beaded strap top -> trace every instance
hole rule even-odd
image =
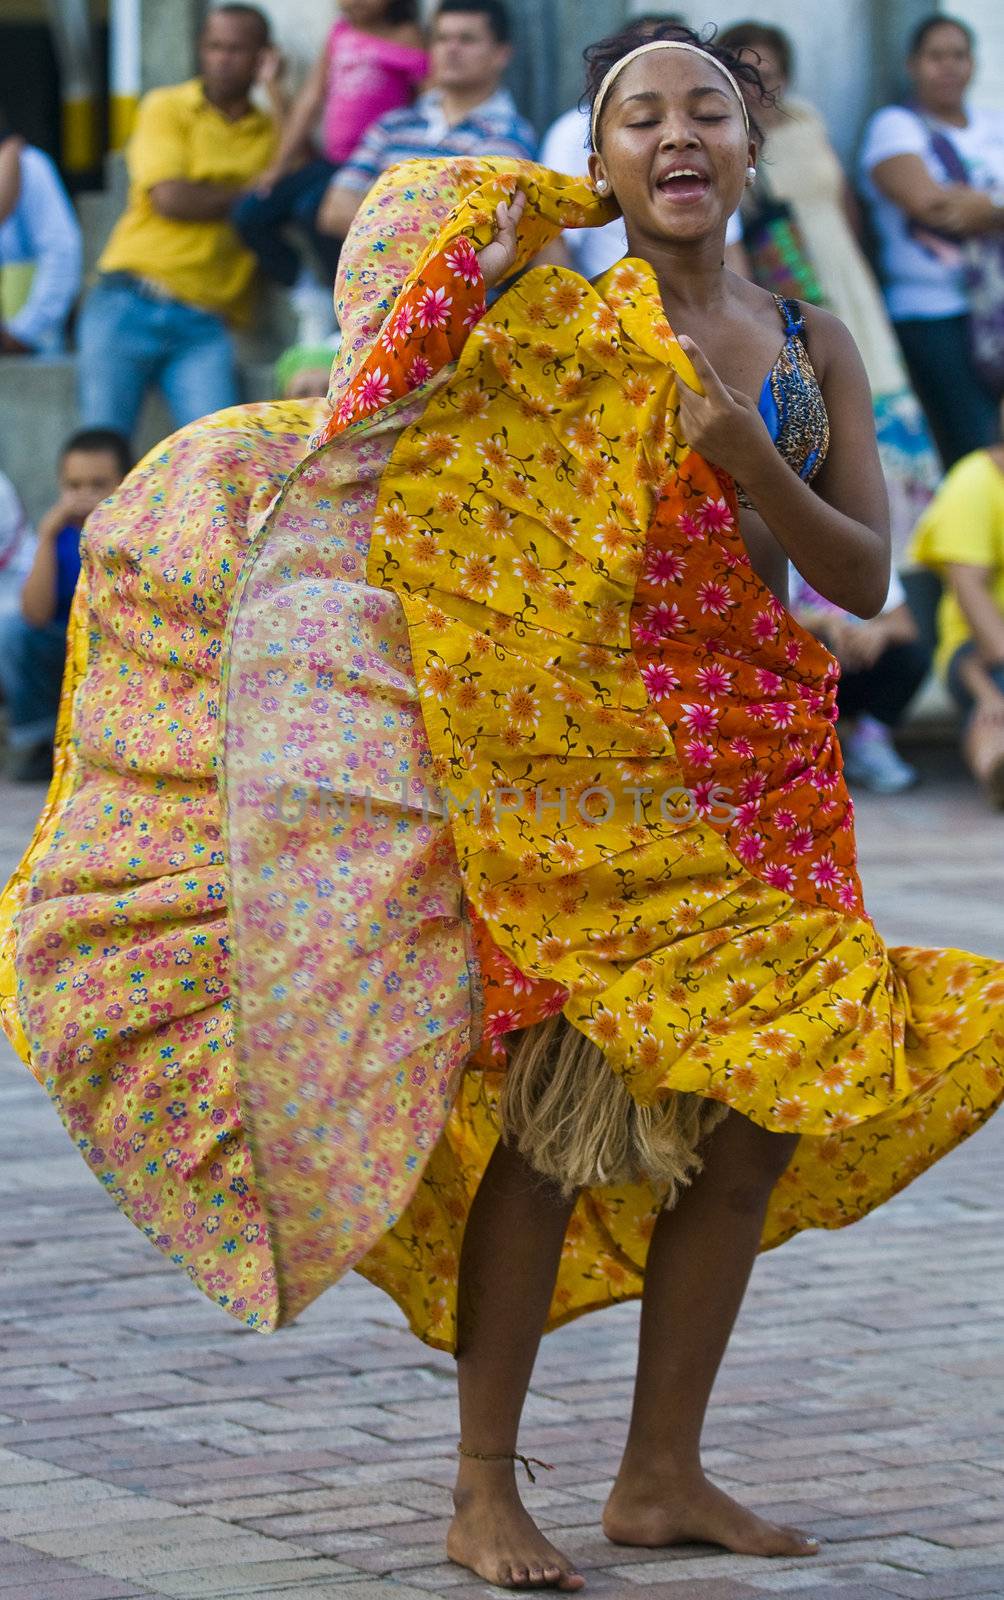
[[[829,420],[824,400],[805,341],[805,323],[796,301],[775,296],[775,301],[784,323],[786,339],[781,353],[765,379],[758,402],[758,408],[780,454],[803,480],[810,482],[826,460],[830,437]],[[740,503],[748,507],[749,502],[740,489]]]

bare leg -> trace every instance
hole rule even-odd
[[[462,1443],[466,1449],[485,1454],[509,1453],[517,1448],[519,1423],[555,1282],[564,1238],[574,1201],[566,1200],[517,1153],[499,1144],[492,1156],[469,1215],[462,1248],[458,1302],[458,1373]],[[546,1540],[520,1501],[513,1460],[484,1461],[461,1457],[454,1497],[455,1515],[447,1539],[447,1555],[494,1584],[515,1588],[547,1587],[572,1591],[584,1585],[571,1562]]]
[[[798,1136],[768,1133],[741,1115],[732,1112],[708,1139],[704,1169],[674,1208],[658,1218],[646,1267],[637,1380],[629,1436],[618,1476],[604,1513],[604,1530],[614,1542],[647,1546],[699,1541],[720,1544],[736,1552],[760,1555],[810,1555],[819,1547],[802,1533],[771,1524],[741,1506],[706,1480],[700,1461],[700,1437],[711,1391],[749,1280],[771,1191],[793,1155]]]
[[[1004,809],[1004,706],[999,697],[995,701],[978,704],[970,719],[963,741],[963,749],[970,769],[983,791],[990,805],[997,809]]]

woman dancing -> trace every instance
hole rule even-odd
[[[756,1254],[808,1226],[842,1227],[881,1203],[975,1129],[1000,1100],[1004,969],[961,951],[886,950],[863,906],[834,721],[836,662],[783,605],[789,558],[818,593],[863,616],[879,609],[889,580],[887,512],[864,371],[847,331],[828,314],[782,303],[721,268],[725,226],[755,168],[759,144],[738,83],[754,70],[677,26],[644,43],[630,29],[592,51],[593,185],[511,161],[412,163],[381,180],[345,246],[330,405],[241,407],[186,429],[144,462],[88,526],[53,792],[6,902],[5,1024],[114,1199],[206,1292],[252,1328],[279,1326],[353,1266],[396,1297],[420,1338],[457,1353],[462,1426],[451,1558],[503,1586],[578,1589],[584,1580],[533,1524],[518,1495],[519,1422],[541,1332],[618,1299],[643,1298],[637,1384],[626,1451],[603,1518],[610,1539],[648,1547],[704,1539],[750,1555],[811,1555],[812,1539],[751,1514],[706,1480],[699,1451],[703,1417]],[[603,224],[621,208],[632,253],[594,284],[555,266],[527,271],[485,311],[485,287],[503,283],[564,227]]]

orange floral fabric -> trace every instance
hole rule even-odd
[[[476,251],[468,238],[461,236],[439,255],[434,256],[399,297],[368,359],[348,383],[320,441],[325,443],[355,422],[377,412],[420,387],[458,356],[469,332],[485,311],[484,285]]]
[[[631,631],[646,687],[673,735],[687,786],[705,810],[727,807],[732,814],[721,823],[730,849],[755,876],[798,899],[864,914],[853,831],[853,804],[845,787],[835,726],[838,665],[832,654],[796,622],[754,573],[741,538],[735,496],[705,472],[691,471],[660,497],[647,542],[645,566],[636,587]]]

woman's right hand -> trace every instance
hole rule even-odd
[[[848,671],[863,671],[875,665],[887,646],[887,640],[884,619],[881,616],[863,621],[841,617],[838,621],[843,625],[838,634],[838,643],[831,648],[841,663]]]
[[[526,198],[522,190],[517,190],[510,202],[500,201],[496,208],[495,217],[496,234],[492,241],[477,253],[480,268],[486,288],[492,288],[509,276],[515,267],[518,253],[517,228],[525,210]]]
[[[284,168],[278,165],[273,165],[260,174],[258,178],[249,185],[247,192],[262,198],[267,198],[280,180],[286,175]]]
[[[963,237],[987,231],[994,226],[994,215],[996,208],[992,197],[988,192],[961,185],[945,185],[939,199],[932,208],[932,222],[946,231]]]

